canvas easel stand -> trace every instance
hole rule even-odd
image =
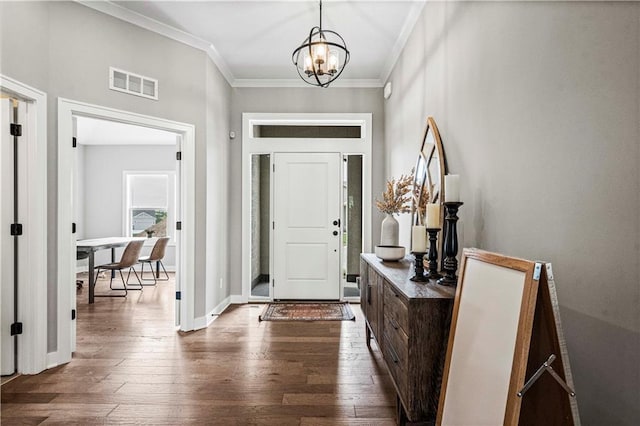
[[[437,417],[437,425],[483,424],[526,425],[579,425],[580,423],[567,351],[561,325],[556,291],[551,264],[518,259],[475,249],[464,249],[455,301]]]

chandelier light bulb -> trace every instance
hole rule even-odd
[[[327,71],[332,74],[337,72],[337,70],[339,63],[339,53],[335,50],[330,50],[328,60],[328,69]]]

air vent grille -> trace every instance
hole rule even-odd
[[[151,99],[158,100],[158,80],[115,68],[111,67],[110,68],[109,88],[113,90],[126,93]]]

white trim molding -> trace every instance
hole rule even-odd
[[[73,117],[81,116],[105,119],[128,124],[139,125],[175,133],[180,143],[182,158],[178,173],[181,211],[176,211],[176,220],[182,222],[182,229],[177,237],[179,241],[177,259],[176,290],[181,291],[182,296],[179,302],[180,330],[189,331],[194,330],[195,263],[195,125],[173,121],[62,98],[58,98],[58,268],[57,283],[73,282],[75,271],[75,236],[69,232],[73,217],[73,191],[74,158],[71,141],[73,134]],[[68,362],[75,345],[75,325],[70,316],[71,309],[75,309],[76,286],[58,286],[58,362]]]
[[[19,244],[25,245],[28,258],[23,256],[18,259],[19,276],[21,277],[18,296],[18,320],[24,324],[23,334],[18,337],[18,372],[24,374],[37,374],[47,368],[47,341],[48,337],[47,306],[48,289],[47,278],[47,124],[47,94],[4,75],[0,75],[0,89],[27,103],[27,120],[20,119],[23,129],[23,137],[28,143],[26,147],[26,170],[20,171],[21,201],[25,215],[22,221],[24,232]]]
[[[200,50],[204,51],[221,72],[230,86],[239,88],[272,87],[281,87],[285,88],[300,87],[313,88],[317,86],[310,85],[299,79],[240,79],[236,78],[227,63],[212,43],[187,32],[153,19],[110,1],[99,1],[75,0],[80,4],[108,15]],[[380,77],[376,79],[346,79],[338,80],[331,84],[331,88],[377,88],[382,87],[389,77],[417,22],[427,0],[414,0],[400,32],[394,44],[391,52],[380,73]]]
[[[97,1],[77,0],[78,3],[95,10],[114,17],[137,26],[200,50],[204,51],[218,68],[230,85],[234,82],[235,78],[226,63],[213,44],[191,34],[133,11],[110,1]]]
[[[230,306],[231,302],[231,296],[228,296],[223,300],[215,307],[205,316],[195,318],[194,323],[194,330],[197,330],[208,327],[211,323],[217,319],[220,314]]]
[[[296,79],[236,79],[231,83],[232,87],[239,88],[308,88],[317,89],[317,87],[304,82],[301,78]],[[339,79],[333,82],[332,81],[330,88],[378,88],[383,87],[384,83],[381,79]]]
[[[246,303],[250,301],[267,301],[272,299],[262,297],[253,299],[250,295],[251,279],[251,222],[250,217],[251,195],[251,156],[255,154],[269,154],[287,152],[325,152],[339,153],[343,155],[362,155],[362,211],[363,247],[366,252],[371,251],[371,216],[372,196],[371,189],[372,167],[372,113],[243,113],[242,152],[242,254],[241,258],[242,296],[231,295],[231,303]],[[328,126],[360,126],[361,130],[360,138],[320,138],[309,144],[309,138],[264,138],[254,137],[254,129],[256,125],[277,125],[288,126],[295,125]],[[273,216],[273,203],[270,203],[271,209],[270,215]],[[340,293],[342,298],[343,291],[341,279]],[[273,263],[273,255],[269,261]],[[270,272],[274,266],[270,264]],[[271,245],[274,239],[270,237]]]
[[[426,0],[420,0],[413,3],[411,10],[408,14],[404,24],[400,33],[385,64],[382,69],[380,76],[381,88],[386,83],[402,52],[419,18],[426,3]]]

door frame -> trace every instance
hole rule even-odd
[[[338,153],[342,156],[347,155],[363,155],[363,171],[362,175],[363,187],[362,203],[363,217],[362,223],[363,233],[363,249],[371,252],[371,222],[372,194],[371,190],[372,166],[372,113],[243,113],[242,154],[242,258],[241,262],[242,274],[242,288],[241,303],[247,303],[251,298],[251,225],[250,221],[251,183],[251,155],[256,154],[270,154],[273,164],[273,153],[278,152]],[[255,125],[304,125],[361,126],[361,138],[313,138],[316,143],[310,144],[308,138],[260,138],[253,134]],[[340,279],[340,298],[344,300],[342,279]],[[273,294],[271,290],[269,300],[273,300]],[[273,197],[273,188],[271,188],[271,197]]]
[[[48,335],[47,312],[47,296],[48,292],[47,275],[47,125],[47,94],[41,91],[4,75],[0,74],[0,89],[30,103],[34,107],[28,114],[33,113],[28,122],[28,128],[22,132],[33,137],[28,139],[27,154],[27,182],[20,182],[22,198],[26,198],[27,210],[22,220],[25,233],[21,244],[26,244],[30,255],[28,259],[18,259],[19,276],[25,278],[21,281],[18,297],[18,320],[24,324],[23,334],[19,336],[18,365],[18,373],[27,374],[37,374],[47,368],[47,343]]]
[[[58,97],[58,189],[57,193],[58,207],[58,250],[57,275],[58,283],[74,282],[76,272],[75,235],[71,233],[71,224],[73,220],[73,181],[75,157],[71,141],[73,136],[73,116],[82,116],[108,120],[173,132],[182,137],[181,150],[182,154],[180,167],[176,174],[180,181],[180,200],[181,212],[176,211],[176,221],[182,221],[182,230],[176,234],[179,245],[179,255],[177,261],[176,282],[181,291],[180,308],[180,331],[190,331],[194,329],[195,228],[195,129],[194,125],[86,103]],[[75,348],[75,324],[70,314],[76,305],[76,293],[75,286],[58,285],[58,350],[57,359],[52,362],[56,365],[71,361],[71,353]]]

